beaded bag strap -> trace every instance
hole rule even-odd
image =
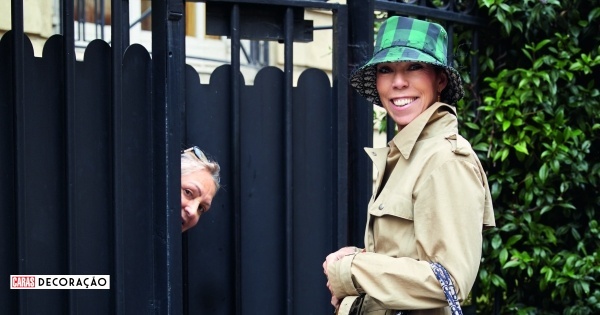
[[[436,277],[440,283],[444,293],[446,297],[451,310],[452,315],[464,315],[461,308],[457,297],[457,293],[453,284],[450,276],[446,269],[440,264],[436,262],[430,262],[431,267]]]

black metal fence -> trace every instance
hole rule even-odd
[[[452,22],[476,23],[476,18],[460,20],[453,0],[446,7],[432,8],[430,2],[408,4],[389,1],[349,0],[346,5],[321,1],[280,0],[206,1],[212,25],[231,39],[231,63],[215,69],[209,82],[201,82],[195,70],[184,63],[183,1],[152,1],[153,56],[140,45],[129,45],[127,1],[112,1],[112,32],[110,45],[100,39],[90,43],[81,62],[74,60],[73,23],[62,23],[62,33],[47,40],[42,57],[34,57],[28,38],[24,35],[22,1],[12,0],[12,30],[0,39],[0,161],[2,168],[0,182],[0,270],[8,275],[111,275],[111,290],[13,290],[6,286],[0,287],[0,308],[10,314],[322,314],[332,312],[321,266],[324,256],[340,246],[362,243],[366,205],[371,195],[371,166],[361,148],[372,144],[372,108],[348,89],[348,71],[372,52],[373,18],[373,10],[428,16],[444,10]],[[199,145],[222,165],[222,186],[209,212],[194,230],[180,234],[179,150],[188,145]],[[332,81],[322,70],[308,69],[293,84],[293,41],[307,41],[315,29],[302,16],[307,8],[332,11]],[[284,69],[266,67],[259,71],[252,86],[245,83],[240,71],[240,39],[278,40],[286,44]],[[62,21],[73,21],[73,0],[63,1]],[[256,15],[273,17],[267,30]]]

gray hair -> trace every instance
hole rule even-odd
[[[218,191],[220,187],[220,168],[219,164],[215,161],[209,160],[203,153],[200,158],[195,154],[193,150],[185,150],[181,155],[181,174],[182,176],[186,174],[205,169],[208,170],[212,177],[216,187],[216,191]]]

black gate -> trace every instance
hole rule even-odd
[[[13,290],[6,286],[0,287],[0,308],[10,314],[320,314],[332,312],[321,266],[325,255],[343,245],[362,243],[366,205],[371,195],[371,165],[361,148],[372,144],[372,108],[348,89],[347,73],[372,52],[374,10],[431,17],[476,25],[478,20],[456,12],[454,0],[436,9],[426,2],[348,0],[346,5],[317,1],[286,0],[206,1],[212,32],[231,38],[231,62],[216,69],[208,82],[201,82],[195,69],[184,64],[183,1],[152,1],[153,56],[140,45],[129,45],[127,1],[112,0],[112,42],[96,40],[87,47],[83,62],[74,61],[73,23],[63,23],[62,35],[55,35],[45,44],[43,57],[34,57],[28,38],[23,34],[23,1],[12,0],[12,31],[0,39],[0,162],[3,166],[0,179],[0,270],[8,275],[111,275],[111,290]],[[181,236],[179,213],[179,150],[189,145],[199,145],[222,165],[222,188],[198,226]],[[306,69],[294,85],[292,61],[294,41],[308,41],[316,30],[303,16],[306,8],[331,11],[333,32],[332,81],[322,70]],[[252,85],[246,84],[240,70],[240,39],[277,40],[285,44],[285,68],[261,68]],[[63,2],[62,21],[73,21],[73,0]]]

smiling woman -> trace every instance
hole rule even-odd
[[[383,107],[389,116],[397,125],[399,131],[385,148],[365,148],[377,172],[377,179],[369,205],[364,243],[366,248],[344,247],[326,256],[323,267],[332,297],[331,302],[339,315],[376,315],[403,314],[406,310],[412,315],[438,315],[461,314],[458,302],[467,299],[478,273],[482,247],[482,230],[495,225],[491,196],[485,171],[469,142],[459,134],[455,105],[464,95],[460,75],[447,61],[447,33],[441,25],[422,20],[394,16],[383,22],[377,36],[373,57],[353,73],[350,80],[353,88],[372,103]]]
[[[183,151],[181,155],[181,207],[182,233],[196,225],[202,214],[209,210],[213,199],[220,187],[220,167],[217,162],[209,160],[203,152],[199,148],[194,146]]]

